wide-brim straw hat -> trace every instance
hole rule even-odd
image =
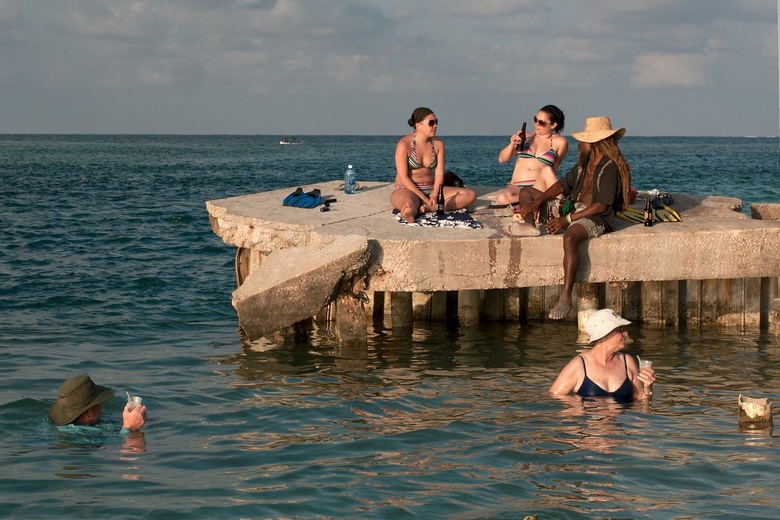
[[[97,385],[87,375],[77,375],[66,380],[58,389],[57,399],[49,410],[49,418],[56,426],[62,426],[70,423],[91,407],[104,402],[114,397],[114,391],[109,388]]]
[[[621,317],[618,313],[611,309],[606,308],[597,311],[591,314],[587,319],[585,323],[585,330],[589,335],[589,344],[605,337],[619,327],[629,325],[631,322]]]
[[[586,119],[585,128],[580,132],[572,132],[572,137],[579,141],[587,143],[595,143],[611,136],[617,141],[625,134],[625,128],[621,128],[613,129],[610,120],[607,116],[600,116],[596,117],[591,117]]]

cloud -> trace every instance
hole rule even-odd
[[[726,98],[736,89],[745,89],[765,105],[777,104],[776,91],[769,100],[762,94],[777,86],[777,0],[720,0],[702,6],[701,0],[588,0],[482,0],[392,0],[4,0],[0,0],[0,78],[8,104],[41,104],[30,92],[57,92],[67,88],[87,108],[94,99],[115,100],[117,106],[130,97],[152,106],[158,99],[189,100],[188,121],[203,113],[203,129],[213,122],[212,104],[234,116],[214,123],[225,129],[246,120],[245,126],[254,128],[258,121],[273,123],[267,106],[291,115],[299,111],[311,125],[330,125],[330,118],[316,115],[359,100],[371,108],[394,104],[389,99],[447,101],[459,111],[491,112],[491,102],[503,106],[496,116],[511,118],[508,112],[555,101],[572,107],[632,105],[632,97],[654,95],[648,90],[675,87],[694,93],[703,86],[712,98]],[[6,118],[0,124],[11,130],[20,125]],[[53,122],[68,119],[51,112]]]
[[[720,19],[729,18],[741,10],[739,5],[747,0],[721,0],[704,3],[700,0],[636,0],[617,2],[613,0],[591,0],[590,6],[594,16],[605,19],[642,24],[669,24],[673,23],[690,24],[704,24]],[[766,2],[769,0],[756,0],[760,2]]]
[[[631,78],[631,85],[638,88],[689,87],[707,86],[710,82],[705,70],[706,65],[711,61],[708,56],[699,54],[658,54],[641,55],[637,57],[633,66],[633,74]]]
[[[57,17],[62,27],[71,34],[89,38],[120,39],[131,39],[135,40],[150,36],[150,29],[155,28],[156,8],[151,2],[107,2],[105,3],[71,3],[71,7],[62,10]]]
[[[545,6],[545,2],[538,0],[482,0],[478,1],[470,0],[436,0],[433,4],[432,15],[441,16],[492,17],[514,14],[536,10]]]
[[[4,45],[15,44],[19,42],[23,36],[23,32],[19,29],[20,17],[19,10],[15,2],[7,0],[0,0],[0,44]]]

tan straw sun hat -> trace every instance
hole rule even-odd
[[[585,325],[585,330],[589,335],[589,344],[603,338],[619,327],[629,325],[631,322],[621,317],[618,313],[611,309],[607,308],[596,311],[587,318]]]
[[[77,375],[68,379],[59,387],[57,397],[48,414],[51,421],[58,426],[69,424],[85,411],[93,406],[104,402],[114,397],[114,391],[108,388],[97,385],[87,375]]]
[[[585,127],[583,131],[579,132],[572,132],[572,137],[579,141],[587,143],[595,143],[613,135],[616,142],[625,134],[625,128],[612,129],[610,119],[606,116],[599,116],[597,117],[591,117],[586,119]]]

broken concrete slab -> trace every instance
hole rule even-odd
[[[315,315],[327,305],[353,286],[352,279],[365,274],[369,258],[369,243],[365,237],[349,235],[337,239],[326,245],[293,247],[274,251],[265,258],[259,268],[251,272],[240,287],[234,291],[232,303],[238,314],[240,325],[250,339],[255,339]]]
[[[750,205],[751,213],[751,218],[758,220],[773,220],[777,221],[780,220],[780,204],[758,203],[754,203]]]

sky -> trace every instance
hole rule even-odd
[[[779,135],[778,0],[112,0],[0,0],[0,133],[60,133],[342,135],[402,135],[411,129],[405,123],[417,106],[429,106],[440,120],[439,135],[510,135],[546,104],[558,105],[566,116],[564,135],[583,129],[585,117],[606,115],[629,135],[704,136],[775,136]]]

